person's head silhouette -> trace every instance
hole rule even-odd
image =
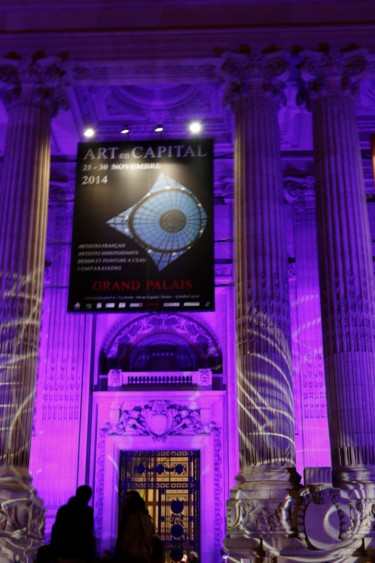
[[[126,498],[126,508],[129,514],[131,512],[142,511],[146,511],[144,499],[141,496],[138,491],[130,490],[132,491],[127,491]]]
[[[76,493],[76,500],[83,504],[88,504],[91,498],[92,494],[92,490],[90,486],[86,485],[82,485],[77,488]]]

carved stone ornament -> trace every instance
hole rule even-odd
[[[283,523],[283,507],[279,503],[262,499],[255,499],[253,500],[239,500],[235,502],[235,508],[232,502],[227,505],[227,530],[231,535],[235,532],[240,532],[246,535],[263,536],[269,533],[273,533],[282,531],[286,532]]]
[[[294,205],[302,204],[304,206],[307,204],[311,206],[315,209],[315,178],[311,176],[303,177],[286,176],[284,179],[284,197],[287,202]]]
[[[173,404],[168,401],[160,400],[154,400],[143,406],[135,406],[129,409],[121,408],[119,411],[119,417],[117,421],[112,420],[107,422],[105,429],[109,435],[118,435],[133,434],[153,437],[156,440],[166,440],[167,436],[176,435],[210,434],[215,426],[214,422],[206,425],[202,422],[200,411],[199,409],[190,409],[189,406]]]
[[[310,96],[315,97],[322,95],[326,95],[330,90],[339,88],[347,93],[354,94],[357,92],[358,82],[364,75],[368,67],[368,63],[366,53],[363,49],[358,49],[351,51],[343,51],[336,49],[332,49],[328,52],[303,51],[303,61],[301,67],[301,75],[308,87]]]
[[[250,91],[271,95],[280,99],[283,92],[284,86],[284,81],[289,77],[289,64],[283,52],[263,53],[254,49],[251,53],[225,53],[223,57],[224,61],[221,70],[221,77],[224,83],[224,103],[229,105],[234,109],[242,98],[247,96]]]
[[[106,336],[102,345],[102,349],[106,357],[111,358],[117,358],[120,344],[134,347],[141,344],[143,340],[153,335],[163,335],[172,334],[175,336],[179,336],[191,346],[196,349],[202,348],[203,343],[206,357],[221,358],[221,352],[219,344],[216,340],[209,327],[206,327],[200,320],[196,320],[193,316],[189,316],[182,314],[168,314],[162,313],[157,315],[153,314],[146,314],[138,317],[131,321],[122,319],[114,325]]]
[[[10,466],[1,466],[0,471],[0,562],[15,561],[17,557],[26,557],[33,558],[41,544],[44,535],[45,511],[43,502],[37,495],[35,490],[31,485],[31,477],[26,473],[21,475],[21,469]]]
[[[252,489],[250,498],[234,498],[227,503],[227,530],[230,538],[225,541],[225,547],[232,555],[242,553],[241,538],[246,538],[247,554],[253,550],[257,553],[256,549],[263,541],[263,546],[267,545],[267,550],[275,555],[283,555],[283,545],[286,550],[298,548],[301,561],[343,561],[342,552],[357,554],[363,545],[363,539],[373,537],[374,531],[375,506],[370,499],[351,498],[345,495],[341,495],[340,490],[327,485],[312,485],[308,487],[293,487],[284,501],[273,497],[253,498],[262,495],[260,483],[257,488],[257,493]],[[320,559],[318,553],[322,554]]]
[[[43,103],[49,109],[51,116],[56,115],[59,109],[68,109],[68,98],[66,88],[68,82],[66,73],[62,64],[65,58],[63,55],[50,57],[46,57],[43,52],[37,52],[33,56],[25,57],[14,55],[0,59],[0,94],[6,106],[10,108],[13,102],[22,97],[30,101],[30,103]]]
[[[295,537],[302,541],[308,549],[324,550],[332,553],[332,562],[334,559],[333,552],[345,548],[355,550],[361,542],[364,537],[368,536],[374,523],[374,513],[372,500],[368,499],[349,498],[341,495],[340,490],[323,484],[303,487],[295,494],[290,496],[284,507],[284,520],[287,526],[289,537]]]

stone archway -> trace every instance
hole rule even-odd
[[[129,320],[129,317],[122,318],[110,331],[106,336],[101,347],[99,359],[99,368],[100,374],[107,374],[110,369],[116,368],[125,372],[138,371],[195,371],[208,368],[214,373],[222,373],[222,352],[219,344],[209,328],[192,316],[181,314],[145,314]]]

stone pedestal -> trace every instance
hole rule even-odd
[[[31,484],[31,478],[27,469],[17,468],[5,465],[0,467],[0,562],[27,561],[34,559],[44,533],[44,505]]]
[[[272,464],[268,466],[264,464],[251,469],[247,474],[244,470],[241,474],[243,479],[237,478],[238,485],[232,489],[230,498],[227,502],[227,535],[223,544],[229,555],[229,561],[237,561],[241,558],[252,563],[260,561],[267,561],[279,554],[285,544],[286,532],[284,523],[285,517],[285,504],[288,498],[291,485],[290,480],[291,474],[287,467],[276,467]]]

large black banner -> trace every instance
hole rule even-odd
[[[214,309],[213,218],[213,144],[211,140],[164,141],[86,143],[80,143],[78,147],[77,172],[68,310],[74,312],[205,311]]]

